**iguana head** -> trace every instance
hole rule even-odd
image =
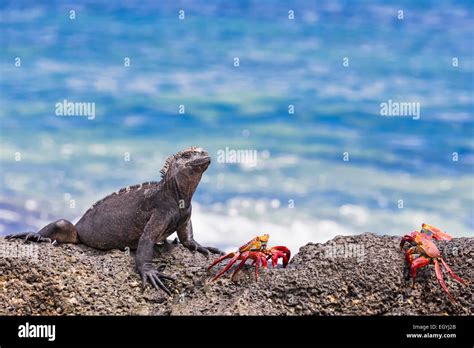
[[[191,147],[181,151],[171,156],[166,160],[164,165],[160,172],[162,176],[165,180],[170,177],[174,177],[180,182],[183,180],[193,181],[197,180],[196,185],[199,181],[203,173],[208,167],[211,161],[211,159],[206,151],[199,147]]]

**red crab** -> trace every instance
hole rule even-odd
[[[453,303],[456,303],[453,297],[450,293],[444,281],[439,263],[438,261],[440,261],[448,273],[455,279],[463,285],[467,285],[465,281],[460,278],[451,270],[442,257],[438,249],[432,240],[433,239],[450,241],[452,237],[433,226],[423,223],[421,231],[414,231],[408,235],[406,235],[401,239],[400,247],[405,253],[406,262],[410,265],[410,273],[413,279],[413,288],[415,285],[416,272],[418,268],[421,268],[431,263],[434,263],[436,276],[442,288],[446,292]],[[409,244],[409,248],[404,248],[406,242]]]
[[[232,275],[231,280],[234,280],[236,275],[244,265],[247,259],[252,259],[253,261],[252,265],[255,265],[255,277],[258,282],[259,270],[260,261],[264,268],[267,268],[267,260],[271,259],[273,268],[277,266],[279,258],[283,258],[283,267],[286,267],[291,256],[290,250],[284,246],[275,246],[267,249],[267,243],[269,239],[269,234],[264,234],[264,235],[256,237],[247,243],[240,247],[238,251],[229,253],[215,260],[208,268],[209,271],[214,266],[225,259],[231,258],[230,262],[212,279],[212,281],[216,280],[226,272],[237,260],[242,260]]]

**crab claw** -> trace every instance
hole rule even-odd
[[[287,247],[283,246],[274,246],[269,249],[271,255],[268,256],[268,258],[271,258],[273,268],[274,267],[276,267],[278,263],[278,259],[281,258],[283,259],[283,267],[285,268],[288,264],[289,260],[291,256],[291,252]]]
[[[414,231],[409,234],[404,236],[401,240],[400,245],[400,249],[403,250],[405,243],[407,243],[412,244],[415,240],[416,236],[418,232],[416,231]]]
[[[452,237],[446,233],[435,227],[424,223],[422,225],[421,233],[425,235],[430,238],[433,238],[437,240],[443,240],[448,241],[452,240]]]

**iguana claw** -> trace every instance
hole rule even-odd
[[[24,238],[25,243],[30,240],[36,242],[45,242],[52,243],[52,241],[50,238],[44,237],[38,233],[30,232],[24,232],[26,233],[12,234],[5,236],[5,239],[19,239]]]
[[[211,247],[204,247],[202,246],[198,243],[194,241],[190,242],[188,242],[183,244],[186,248],[193,252],[198,252],[208,257],[210,253],[223,255],[225,253],[223,252],[217,248]]]
[[[167,287],[163,283],[160,278],[166,279],[171,281],[175,281],[175,278],[164,274],[155,269],[150,265],[145,265],[140,272],[142,279],[142,288],[145,288],[148,280],[152,284],[155,289],[161,289],[165,291],[170,297],[171,293]]]

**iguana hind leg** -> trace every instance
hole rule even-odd
[[[28,232],[16,234],[11,234],[4,237],[7,239],[24,239],[26,243],[26,241],[42,242],[47,242],[55,244],[58,243],[79,243],[77,235],[77,231],[74,225],[69,221],[64,219],[60,219],[47,225],[40,230],[36,233],[32,232]]]

